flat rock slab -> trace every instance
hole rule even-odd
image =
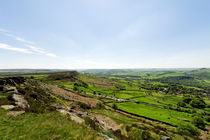
[[[84,121],[85,120],[75,115],[70,115],[71,119],[72,120],[76,122],[77,123],[82,124]]]
[[[25,113],[25,111],[11,111],[7,113],[7,115],[16,116],[20,115]]]
[[[13,105],[1,105],[1,109],[2,108],[6,110],[10,110],[16,107]]]
[[[29,108],[30,107],[27,101],[27,100],[24,99],[24,96],[16,94],[13,94],[12,98],[15,100],[15,104],[20,107],[24,109],[27,108]]]

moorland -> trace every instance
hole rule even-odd
[[[98,70],[60,71],[56,71],[8,72],[0,72],[0,103],[1,107],[0,112],[0,138],[3,139],[101,139],[130,139],[136,140],[141,139],[145,140],[150,139],[158,140],[171,139],[175,140],[196,139],[210,139],[209,133],[210,129],[210,69],[204,68],[200,69],[130,69]]]

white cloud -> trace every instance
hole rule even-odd
[[[4,35],[11,38],[15,39],[16,41],[20,42],[25,46],[29,48],[29,49],[20,48],[12,47],[6,44],[1,45],[1,48],[4,49],[15,51],[20,52],[26,53],[29,52],[35,54],[41,54],[51,57],[56,57],[56,54],[50,53],[45,50],[46,49],[40,48],[35,46],[35,43],[30,41],[26,40],[25,39],[15,35],[11,34],[8,30],[2,29],[0,27],[0,32]]]
[[[33,52],[27,49],[14,47],[7,44],[1,43],[0,44],[0,48],[3,49],[13,51],[24,53],[33,53]]]
[[[27,45],[27,47],[31,48],[29,49],[36,53],[42,54],[50,57],[56,57],[56,54],[46,52],[44,49],[36,47],[36,46],[31,45]]]

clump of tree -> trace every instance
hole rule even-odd
[[[188,96],[184,98],[183,101],[182,101],[177,104],[178,106],[182,106],[183,107],[187,105],[185,104],[188,104],[193,107],[196,108],[197,108],[201,109],[206,107],[206,104],[202,98]]]
[[[193,107],[197,108],[201,108],[199,109],[204,108],[206,107],[206,103],[201,99],[196,98],[192,100],[191,100],[189,104]]]
[[[200,117],[199,116],[195,116],[194,118],[193,116],[192,123],[193,124],[197,127],[201,129],[205,129],[205,124],[204,120]]]
[[[115,87],[117,90],[126,90],[126,87],[125,86],[120,84],[116,84]]]
[[[199,131],[196,127],[191,124],[187,123],[183,123],[179,125],[177,129],[178,133],[188,135],[196,136],[200,136],[200,132]]]
[[[88,88],[88,84],[82,81],[78,82],[75,82],[74,85],[73,90],[78,92],[82,92],[83,91],[79,89],[81,88],[79,87]]]

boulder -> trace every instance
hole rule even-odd
[[[2,108],[6,110],[10,110],[16,107],[13,105],[1,105],[1,109]]]
[[[98,133],[98,137],[99,136],[105,140],[113,140],[115,139],[111,138],[108,136],[102,133]]]
[[[161,140],[171,140],[171,138],[167,136],[161,136]]]
[[[16,94],[13,94],[12,98],[15,100],[15,104],[20,107],[24,109],[27,108],[29,108],[30,107],[27,101],[27,100],[24,99],[24,96]]]
[[[3,87],[3,91],[5,92],[18,93],[18,91],[16,87]]]
[[[82,124],[84,121],[85,120],[75,115],[70,115],[71,119],[72,120],[79,124]]]
[[[25,113],[25,111],[11,111],[7,113],[7,115],[16,116],[20,115]]]

